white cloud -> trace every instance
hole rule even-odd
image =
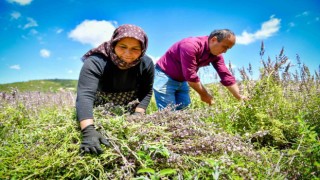
[[[47,58],[50,57],[50,53],[51,54],[49,50],[45,49],[41,49],[40,52],[41,57]]]
[[[27,40],[29,39],[27,36],[23,35],[22,34],[21,38]]]
[[[303,13],[296,15],[296,17],[300,17],[307,16],[310,14],[308,11],[304,11]]]
[[[94,47],[95,47],[101,44],[101,43],[110,39],[115,29],[116,22],[108,21],[87,20],[85,20],[81,23],[74,29],[69,33],[69,38],[74,39],[72,40],[78,41],[84,44],[89,44]]]
[[[27,5],[31,3],[33,1],[31,0],[7,0],[8,2],[13,3],[17,3],[21,5]]]
[[[32,18],[29,17],[28,19],[27,17],[28,23],[24,25],[23,29],[28,29],[26,28],[34,27],[38,26],[37,22]]]
[[[64,29],[59,28],[61,29],[57,29],[56,32],[58,34],[59,34],[64,31],[62,30]]]
[[[286,31],[288,32],[297,25],[293,22],[290,22],[288,25],[288,29]]]
[[[21,69],[20,65],[14,65],[10,66],[10,69],[20,70]]]
[[[70,74],[72,74],[74,72],[71,70],[66,71]]]
[[[38,34],[38,31],[34,30],[36,29],[31,29],[29,33],[32,35],[34,35]]]
[[[77,60],[81,59],[77,56],[72,56],[70,57],[69,58],[69,59],[73,60]]]
[[[280,23],[281,19],[275,18],[273,15],[272,17],[271,15],[270,20],[267,21],[262,23],[261,28],[254,33],[248,33],[247,31],[243,31],[241,35],[239,36],[237,36],[237,42],[238,44],[242,44],[246,45],[255,42],[256,40],[265,39],[272,36],[277,32],[279,31],[280,27]]]
[[[21,13],[19,12],[15,12],[17,11],[11,13],[11,18],[13,19],[17,19],[21,17]]]
[[[148,54],[148,55],[152,60],[155,64],[160,58],[161,57],[155,57],[151,55]]]
[[[291,22],[289,23],[289,27],[295,27],[295,23]]]

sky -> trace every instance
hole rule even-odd
[[[310,68],[310,72],[320,71],[320,50],[319,46],[320,38],[320,0],[266,0],[262,1],[252,0],[231,0],[227,1],[205,0],[137,0],[133,1],[123,0],[116,1],[104,0],[61,0],[57,1],[47,0],[0,0],[0,84],[42,79],[78,79],[82,64],[81,58],[87,51],[105,41],[109,40],[115,28],[124,24],[134,24],[141,27],[147,33],[149,40],[147,54],[156,62],[172,44],[186,37],[209,35],[214,29],[231,29],[236,35],[237,41],[233,48],[223,55],[226,63],[231,65],[239,80],[239,68],[247,68],[251,64],[254,72],[251,78],[256,79],[259,74],[259,70],[262,66],[259,53],[262,41],[266,50],[262,59],[267,60],[269,56],[273,61],[283,48],[285,53],[293,67],[297,67],[297,54],[300,58],[300,61]],[[203,84],[215,81],[215,71],[211,66],[200,69],[199,75]]]

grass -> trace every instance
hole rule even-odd
[[[0,92],[10,92],[15,89],[17,89],[21,92],[35,91],[46,92],[54,92],[65,91],[65,90],[69,91],[73,91],[75,92],[77,84],[77,80],[73,80],[53,79],[49,79],[47,80],[35,80],[24,82],[20,82],[4,84],[0,84]]]
[[[264,66],[259,80],[251,81],[245,68],[241,69],[243,79],[240,84],[240,88],[243,93],[250,96],[250,101],[244,102],[236,101],[225,88],[218,84],[207,85],[208,90],[215,95],[215,104],[210,107],[200,101],[197,94],[191,91],[192,105],[188,110],[172,112],[168,109],[158,112],[153,98],[147,110],[148,115],[139,117],[124,115],[114,116],[106,115],[104,108],[95,108],[95,126],[111,143],[111,147],[103,147],[104,152],[101,156],[89,155],[84,155],[79,152],[79,146],[81,142],[81,135],[78,123],[75,117],[74,101],[75,93],[66,91],[57,93],[51,92],[28,92],[2,93],[0,97],[0,179],[134,179],[138,180],[153,179],[320,179],[320,143],[319,139],[320,129],[320,92],[318,71],[313,76],[304,65],[300,67],[298,73],[286,70],[287,65],[285,56],[280,54],[276,61],[263,61]]]

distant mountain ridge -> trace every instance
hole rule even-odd
[[[76,91],[77,84],[78,80],[66,79],[45,79],[43,80],[32,80],[24,82],[17,82],[4,84],[0,84],[0,92],[10,92],[15,89],[21,92],[31,91],[50,92],[56,92],[68,90],[71,91]]]

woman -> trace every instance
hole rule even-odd
[[[146,34],[140,27],[133,25],[122,25],[115,30],[110,41],[105,42],[98,47],[91,50],[84,55],[82,59],[84,63],[80,73],[78,84],[76,106],[77,114],[77,118],[80,122],[81,131],[83,136],[82,143],[79,148],[86,153],[91,153],[100,154],[102,151],[100,144],[109,145],[108,141],[100,133],[95,130],[93,116],[93,107],[105,103],[112,103],[115,105],[127,105],[128,103],[138,99],[139,103],[134,109],[134,114],[144,114],[152,96],[152,89],[154,74],[154,65],[151,59],[145,55],[148,43],[148,39]]]

